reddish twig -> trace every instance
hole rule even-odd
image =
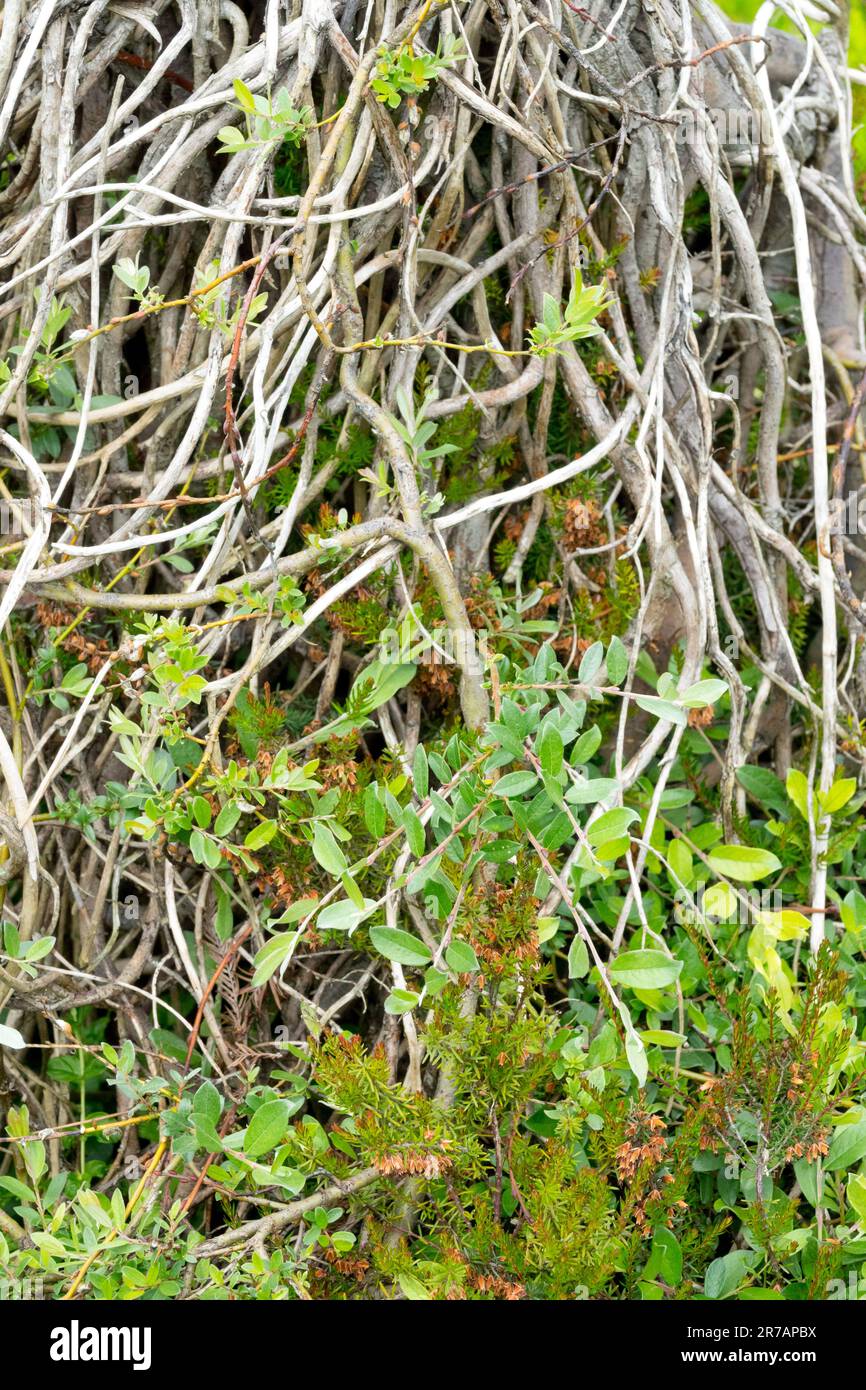
[[[121,49],[115,55],[114,60],[144,71],[149,71],[153,69],[154,63],[126,50]],[[175,85],[190,93],[195,90],[191,80],[174,69],[167,69],[162,75],[162,79]]]
[[[191,1058],[197,1041],[206,1004],[220,976],[233,956],[254,929],[251,922],[240,931],[225,953],[206,986],[198,1006],[189,1039],[185,1061],[185,1069],[189,1068]]]

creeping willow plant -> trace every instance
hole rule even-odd
[[[234,126],[223,126],[218,133],[221,145],[218,153],[235,154],[246,149],[257,148],[285,141],[292,145],[299,145],[314,118],[310,107],[292,108],[289,92],[283,87],[272,97],[254,94],[240,79],[234,79],[233,86],[239,108],[245,118],[246,135]]]
[[[532,350],[539,356],[547,356],[556,352],[561,345],[595,336],[602,331],[596,320],[605,310],[610,302],[605,285],[584,286],[580,268],[575,268],[571,293],[563,312],[555,298],[546,292],[543,297],[542,320],[531,329],[529,335]]]
[[[384,49],[375,68],[376,76],[370,84],[379,101],[397,109],[404,95],[412,97],[423,94],[440,73],[458,62],[464,55],[457,40],[451,37],[438,44],[435,53],[420,53],[406,47],[395,53]]]

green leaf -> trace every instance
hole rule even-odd
[[[605,812],[594,821],[587,829],[587,838],[592,846],[601,845],[608,841],[617,839],[626,834],[630,825],[639,819],[637,812],[633,808],[619,807]]]
[[[93,1223],[105,1231],[114,1229],[114,1218],[102,1205],[96,1193],[89,1189],[81,1189],[76,1195],[76,1200]]]
[[[681,1282],[683,1269],[683,1253],[676,1236],[669,1230],[661,1226],[654,1232],[649,1261],[643,1272],[643,1278],[659,1277],[668,1285],[675,1288]]]
[[[413,761],[413,773],[414,791],[419,800],[423,800],[427,797],[429,788],[429,766],[427,756],[423,744],[419,744],[416,750]]]
[[[507,798],[521,796],[533,788],[538,783],[538,778],[534,773],[526,771],[519,771],[504,775],[495,785],[494,792],[497,797]]]
[[[591,759],[601,744],[602,736],[599,726],[595,725],[583,732],[577,741],[570,755],[570,760],[573,766],[583,765]]]
[[[472,947],[467,943],[456,939],[446,948],[445,959],[450,969],[459,974],[470,974],[478,971],[480,967],[476,954]]]
[[[420,995],[411,991],[399,989],[393,989],[387,997],[384,1004],[385,1012],[391,1015],[399,1015],[412,1011],[420,1003]]]
[[[588,949],[583,939],[579,934],[575,934],[570,945],[568,953],[568,975],[570,979],[576,979],[583,978],[588,973],[590,964],[589,959]]]
[[[736,1250],[712,1261],[706,1270],[704,1282],[704,1293],[708,1299],[722,1299],[737,1290],[758,1257],[751,1252]]]
[[[609,683],[614,686],[619,686],[628,674],[629,658],[627,650],[619,637],[615,636],[611,639],[608,649],[606,660],[607,673]]]
[[[481,852],[488,862],[500,864],[510,861],[521,849],[520,843],[515,840],[498,837],[484,845]]]
[[[341,883],[348,897],[358,910],[362,912],[366,912],[366,905],[368,901],[363,896],[357,884],[348,872],[341,876]]]
[[[824,1167],[831,1171],[849,1168],[866,1156],[866,1119],[855,1123],[841,1125],[837,1127],[830,1145],[829,1153],[824,1162]]]
[[[245,137],[238,128],[230,126],[226,126],[219,129],[217,133],[218,139],[223,143],[219,153],[234,153],[246,145]]]
[[[642,1030],[640,1035],[644,1043],[649,1046],[656,1046],[672,1048],[682,1047],[687,1041],[686,1035],[668,1030],[652,1029],[654,1030]]]
[[[380,799],[377,783],[370,783],[366,789],[364,797],[364,816],[366,827],[376,841],[381,838],[385,831],[387,820],[386,810]]]
[[[856,778],[836,779],[825,795],[819,794],[819,800],[825,813],[831,815],[842,809],[855,793],[857,786]]]
[[[578,681],[583,684],[589,683],[600,669],[604,656],[604,645],[598,641],[590,645],[582,657],[578,672]]]
[[[375,660],[360,673],[350,691],[348,705],[353,710],[358,706],[363,714],[370,714],[390,699],[413,679],[417,668],[414,663],[389,663]]]
[[[594,778],[573,783],[565,793],[565,800],[572,805],[579,805],[594,804],[618,792],[620,783],[615,779],[611,778]]]
[[[198,829],[194,829],[191,834],[190,839],[190,849],[194,859],[197,864],[205,864],[207,861],[207,846],[208,842],[205,836]]]
[[[68,670],[62,680],[60,688],[64,690],[74,690],[83,683],[85,686],[89,684],[88,675],[88,669],[86,663],[78,663]]]
[[[648,949],[639,949],[620,954],[610,964],[608,968],[611,979],[633,989],[644,990],[663,989],[675,982],[681,973],[683,961],[670,959],[663,951]]]
[[[742,766],[736,770],[736,778],[749,794],[762,806],[780,813],[788,813],[789,803],[785,785],[777,775],[770,770],[762,767]]]
[[[426,970],[424,977],[424,982],[425,992],[428,997],[435,997],[441,993],[444,988],[449,982],[449,976],[444,972],[431,967]]]
[[[537,745],[536,751],[543,770],[546,775],[553,778],[557,778],[561,772],[564,756],[564,747],[563,740],[556,726],[551,723],[546,723],[543,727]]]
[[[284,1140],[287,1134],[290,1115],[288,1102],[281,1100],[272,1100],[264,1103],[258,1108],[253,1116],[244,1136],[243,1146],[246,1157],[257,1158],[272,1150]]]
[[[149,271],[147,267],[139,267],[136,261],[129,258],[121,258],[113,268],[113,272],[121,282],[136,293],[143,293],[147,288],[149,281]]]
[[[9,1192],[13,1195],[29,1203],[33,1202],[33,1191],[23,1183],[16,1179],[10,1176],[0,1176],[0,1190],[4,1190]]]
[[[866,1178],[858,1174],[850,1176],[847,1185],[847,1196],[854,1210],[861,1227],[866,1223]]]
[[[193,1112],[197,1117],[201,1117],[215,1125],[219,1119],[222,1109],[222,1103],[219,1093],[213,1083],[207,1080],[199,1087],[193,1099]]]
[[[314,910],[318,903],[318,898],[306,897],[291,903],[275,922],[280,924],[297,922]]]
[[[431,1296],[426,1287],[413,1275],[401,1272],[398,1276],[398,1283],[405,1297],[412,1301],[429,1301]]]
[[[664,720],[685,728],[687,722],[687,716],[684,709],[668,700],[662,699],[655,696],[635,696],[635,702],[639,708],[661,720]]]
[[[344,855],[329,827],[319,820],[314,827],[312,846],[314,856],[322,868],[333,877],[338,878],[347,871],[348,865]]]
[[[856,889],[851,889],[841,903],[841,915],[843,924],[848,931],[858,934],[866,924],[866,897]]]
[[[813,1207],[817,1208],[819,1204],[819,1191],[818,1187],[819,1165],[815,1162],[810,1162],[805,1159],[799,1159],[793,1165],[794,1171],[804,1196]]]
[[[278,823],[274,820],[266,820],[251,829],[245,838],[244,846],[253,852],[267,845],[276,835],[278,828]]]
[[[407,805],[403,810],[403,826],[409,846],[413,854],[417,857],[423,856],[426,844],[424,827],[419,817],[412,807]]]
[[[641,1088],[645,1085],[648,1073],[648,1064],[645,1047],[630,1022],[624,1019],[625,1031],[625,1046],[626,1056],[631,1070]]]
[[[252,982],[252,988],[258,988],[265,983],[282,965],[289,956],[296,942],[296,933],[281,933],[270,940],[257,952],[254,961],[256,967]]]
[[[397,928],[381,927],[371,929],[369,935],[372,944],[377,951],[391,961],[412,966],[426,965],[432,957],[427,945],[409,933]]]
[[[557,302],[549,293],[545,292],[542,299],[542,318],[544,325],[550,333],[556,332],[560,326],[561,322],[560,310]]]
[[[672,841],[668,850],[668,860],[671,876],[674,882],[678,882],[688,889],[693,877],[693,857],[690,849],[685,840],[680,838]]]
[[[213,827],[214,834],[220,837],[225,837],[234,829],[242,814],[240,806],[235,802],[230,802],[220,810]]]
[[[248,86],[239,79],[235,78],[233,82],[233,87],[237,101],[244,111],[254,115],[255,109],[254,96]]]
[[[556,916],[538,916],[536,926],[539,944],[543,944],[548,940],[552,939],[557,933],[561,925],[561,919]]]
[[[30,963],[41,959],[50,954],[55,944],[56,938],[53,936],[48,936],[35,939],[26,946],[23,953],[23,957]]]
[[[791,801],[804,819],[808,821],[808,781],[804,774],[797,769],[791,769],[786,778],[786,790]]]
[[[713,678],[698,681],[680,695],[679,700],[686,708],[702,708],[713,704],[728,692],[728,686],[724,681]]]
[[[347,898],[325,906],[318,915],[316,922],[317,930],[323,931],[327,930],[352,931],[377,908],[376,900],[364,898],[361,906]]]
[[[213,870],[220,868],[223,864],[223,859],[218,845],[212,838],[206,837],[204,844],[204,862],[207,867]]]
[[[701,906],[704,914],[708,916],[712,916],[725,921],[734,919],[737,909],[738,900],[736,894],[727,884],[715,883],[706,888]]]
[[[772,852],[762,849],[739,845],[721,845],[710,851],[708,856],[711,867],[721,876],[739,882],[755,882],[781,869],[781,862]]]

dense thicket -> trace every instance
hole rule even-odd
[[[709,0],[424,0],[155,0],[150,4],[5,0],[0,31],[0,630],[0,836],[0,1271],[13,1298],[522,1299],[855,1296],[866,1251],[864,1057],[863,556],[866,220],[854,150],[847,0],[789,0],[737,25]]]

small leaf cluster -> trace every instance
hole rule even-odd
[[[296,109],[292,106],[289,92],[284,87],[271,97],[254,94],[246,84],[236,78],[233,85],[238,107],[245,117],[245,133],[234,126],[223,126],[217,134],[221,142],[218,153],[232,155],[245,150],[261,148],[286,141],[293,146],[300,145],[313,120],[313,112],[308,106]]]
[[[449,35],[443,43],[441,38],[434,53],[418,52],[407,46],[395,52],[386,49],[382,50],[375,69],[376,76],[372,79],[370,85],[378,100],[393,109],[399,107],[404,96],[414,97],[423,94],[442,72],[455,65],[464,55],[458,40]]]
[[[597,321],[609,306],[610,299],[605,285],[585,286],[580,268],[575,268],[572,289],[564,310],[552,295],[544,293],[542,305],[542,321],[530,328],[529,337],[531,351],[542,358],[554,354],[565,344],[576,342],[595,336],[602,331]]]

